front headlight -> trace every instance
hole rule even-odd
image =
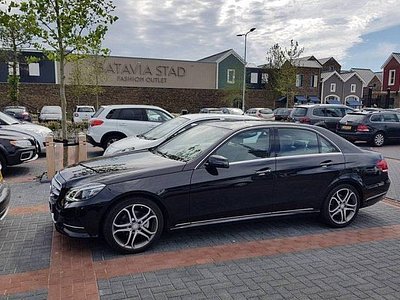
[[[66,196],[66,200],[72,202],[81,201],[89,199],[93,197],[99,193],[106,186],[103,184],[96,183],[93,183],[89,184],[73,188],[67,192]]]
[[[28,140],[14,140],[10,141],[11,144],[17,147],[23,148],[24,147],[28,147],[32,146],[31,142]]]

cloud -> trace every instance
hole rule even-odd
[[[339,60],[347,58],[350,48],[363,42],[363,36],[369,33],[400,25],[400,13],[398,0],[381,0],[359,1],[338,0],[334,1],[322,0],[214,0],[169,0],[161,1],[139,0],[118,0],[116,13],[120,19],[110,30],[105,43],[112,51],[113,55],[195,60],[231,48],[242,55],[244,47],[244,39],[235,35],[244,32],[253,27],[258,29],[247,36],[248,61],[258,64],[264,63],[267,50],[275,43],[287,45],[291,39],[297,40],[305,49],[305,55],[314,55],[318,57],[334,56]]]

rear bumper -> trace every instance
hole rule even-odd
[[[369,132],[370,133],[360,132],[349,132],[337,131],[337,135],[338,133],[339,135],[347,140],[352,141],[365,141],[367,142],[371,140],[373,136],[373,133]]]
[[[87,134],[86,137],[87,142],[93,145],[93,146],[100,147],[101,147],[101,143],[95,141],[92,136],[91,136]]]

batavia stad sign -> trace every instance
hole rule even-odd
[[[156,59],[116,57],[108,57],[103,60],[102,66],[101,85],[106,86],[141,87],[168,88],[216,89],[216,65],[211,63],[206,63],[202,62]],[[72,82],[74,75],[74,68],[73,64],[67,64],[65,68],[67,82]],[[90,61],[81,61],[81,68],[85,70],[85,64],[90,64]],[[93,75],[88,74],[88,77],[93,77]],[[91,85],[90,80],[85,80]],[[90,67],[86,68],[90,70]]]
[[[117,81],[125,81],[153,83],[167,83],[168,78],[172,77],[174,78],[185,77],[186,73],[186,69],[181,66],[176,66],[160,65],[154,66],[138,62],[135,64],[130,63],[126,64],[115,62],[106,63],[103,67],[104,72],[105,72],[109,75],[115,75]]]

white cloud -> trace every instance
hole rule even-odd
[[[258,64],[264,63],[267,49],[276,43],[285,45],[293,38],[306,48],[304,55],[315,55],[319,57],[334,56],[340,60],[345,60],[350,48],[362,42],[362,35],[400,25],[400,0],[381,0],[359,1],[338,0],[334,1],[322,0],[172,0],[161,1],[139,0],[119,0],[115,2],[120,20],[111,28],[105,44],[111,49],[113,55],[184,59],[198,59],[233,47],[239,54],[243,55],[244,39],[235,36],[253,27],[258,29],[247,36],[248,61]]]

